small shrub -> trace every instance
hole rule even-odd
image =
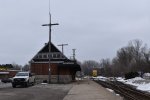
[[[125,74],[125,79],[129,79],[134,78],[139,76],[139,73],[137,72],[130,72]]]

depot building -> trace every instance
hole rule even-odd
[[[51,83],[68,83],[74,81],[75,81],[75,76],[77,71],[81,71],[80,65],[76,63],[76,61],[71,60],[66,57],[52,42],[51,44],[50,61],[50,77]],[[49,43],[46,43],[42,49],[31,59],[30,63],[31,67],[30,65],[30,71],[33,73],[35,73],[37,80],[49,80]]]

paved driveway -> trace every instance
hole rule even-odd
[[[6,83],[4,88],[4,86],[0,88],[0,100],[63,100],[64,97],[72,87],[74,85],[70,84],[44,84],[46,85],[40,84],[26,88],[19,87],[15,88],[13,88],[12,89],[11,84],[7,84],[6,86]]]

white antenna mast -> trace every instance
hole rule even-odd
[[[49,1],[49,13],[50,11],[50,0]]]
[[[50,0],[49,1],[49,15],[50,13],[50,9],[51,11],[50,6]]]

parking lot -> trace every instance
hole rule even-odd
[[[0,81],[0,90],[3,88],[10,88],[11,87],[11,83],[4,83]]]
[[[63,100],[64,97],[72,87],[74,85],[72,84],[38,84],[34,86],[29,86],[28,88],[18,87],[16,88],[12,88],[10,83],[1,83],[0,81],[0,100]]]

